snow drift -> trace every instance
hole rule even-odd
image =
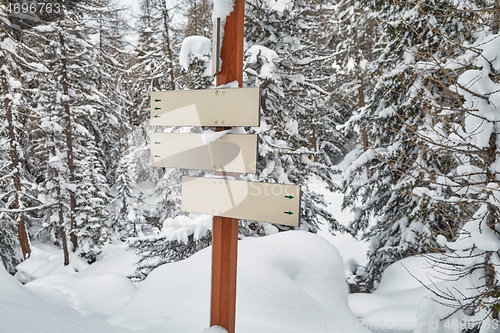
[[[299,231],[292,231],[259,238],[248,238],[239,242],[237,305],[236,330],[240,333],[271,332],[276,333],[301,332],[315,333],[324,332],[369,332],[363,327],[358,326],[356,318],[348,307],[346,286],[342,260],[336,249],[327,241],[316,235]],[[141,285],[130,301],[119,311],[108,320],[112,323],[137,330],[148,328],[148,332],[160,331],[166,327],[177,333],[200,332],[209,324],[211,246],[210,247],[181,262],[167,264],[155,269]]]
[[[12,276],[7,273],[3,265],[0,265],[0,332],[5,333],[17,332],[28,333],[65,333],[69,332],[76,333],[111,333],[126,332],[126,330],[108,325],[103,321],[93,317],[84,317],[74,310],[68,307],[47,303],[39,299],[34,295]]]

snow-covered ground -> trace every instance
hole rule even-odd
[[[125,251],[124,245],[107,245],[97,263],[87,265],[73,257],[74,264],[63,269],[61,251],[55,247],[34,245],[33,257],[19,266],[18,277],[28,282],[24,286],[0,267],[0,332],[127,332],[134,331],[147,333],[162,332],[182,333],[221,332],[220,327],[208,330],[211,248],[206,249],[181,262],[164,265],[156,269],[141,283],[134,285],[126,276],[133,272],[134,254]],[[403,267],[409,268],[421,281],[429,282],[424,267],[428,264],[421,258],[408,258],[388,268],[378,289],[374,294],[348,294],[344,274],[343,259],[333,245],[320,236],[300,231],[292,231],[255,239],[249,238],[240,241],[238,267],[237,333],[267,332],[272,333],[310,332],[318,333],[370,332],[366,326],[374,332],[410,332],[409,325],[417,322],[416,315],[419,302],[427,292]],[[398,330],[386,330],[380,328],[398,328]],[[365,318],[363,323],[357,318]]]

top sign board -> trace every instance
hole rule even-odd
[[[151,118],[150,122],[152,126],[260,126],[260,88],[251,88],[216,89],[204,90],[180,90],[156,92],[151,92]]]

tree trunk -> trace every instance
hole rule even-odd
[[[58,228],[56,226],[56,231],[59,235],[61,239],[64,260],[64,264],[66,267],[69,263],[69,253],[67,241],[67,235],[65,230],[64,211],[64,206],[62,202],[59,170],[55,169],[55,173],[53,176],[54,179],[57,179],[57,185],[55,185],[57,202],[59,223]],[[53,156],[57,156],[56,151],[55,145],[52,145],[51,152]],[[55,142],[54,138],[52,133],[52,142]]]
[[[175,90],[175,78],[173,66],[172,52],[171,47],[169,30],[168,23],[169,16],[168,15],[167,3],[163,0],[163,6],[162,10],[163,14],[164,29],[165,45],[166,52],[169,59],[168,63],[170,79],[170,88],[171,90]]]
[[[365,106],[364,93],[363,86],[361,83],[358,89],[358,109]],[[361,129],[361,130],[363,150],[365,152],[369,149],[368,138],[367,132],[365,128]],[[370,166],[368,162],[365,165],[367,176],[369,178],[371,178]],[[359,78],[358,78],[362,83],[362,79],[360,76]]]
[[[487,251],[485,257],[484,270],[485,268],[485,282],[486,290],[489,291],[495,290],[494,289],[496,285],[495,272],[495,266],[493,262],[492,264],[491,257],[492,253],[491,251]],[[491,318],[495,320],[497,320],[499,315],[498,311],[496,307],[492,307]]]
[[[489,144],[490,142],[490,147],[487,148],[486,155],[487,170],[486,181],[486,186],[491,183],[496,183],[496,179],[495,174],[491,169],[492,164],[495,162],[497,153],[496,140],[497,135],[494,131],[490,137]],[[494,292],[496,287],[497,283],[495,276],[495,264],[491,261],[492,251],[486,251],[485,254],[484,264],[485,276],[485,282],[486,292],[489,293]],[[489,204],[489,213],[487,225],[489,227],[496,233],[495,226],[498,213],[493,211],[496,210],[495,205]],[[491,315],[492,319],[497,320],[499,314],[497,309],[493,306]]]
[[[23,259],[27,259],[30,255],[31,252],[30,245],[25,223],[25,216],[22,211],[20,194],[21,192],[21,178],[19,168],[19,159],[17,151],[15,134],[12,110],[10,106],[10,98],[4,98],[4,108],[6,112],[6,116],[8,125],[8,133],[10,148],[9,153],[12,165],[14,189],[14,200],[12,204],[13,209],[17,210],[15,213],[19,239],[23,256]],[[6,75],[2,75],[2,88],[5,94],[7,93],[9,87],[6,79]]]
[[[60,186],[58,184],[57,190],[59,201],[59,212],[58,212],[60,224],[59,231],[61,239],[63,249],[64,265],[65,266],[69,265],[69,253],[67,241],[67,236],[64,227],[64,223],[63,208],[62,206],[60,194],[61,194]]]
[[[310,159],[313,163],[316,162],[316,155],[318,152],[317,141],[316,130],[313,124],[312,127],[312,134],[311,141],[312,151],[314,152],[310,157]]]
[[[63,101],[64,117],[65,126],[64,131],[66,139],[67,153],[67,161],[69,173],[69,180],[70,184],[76,186],[75,167],[74,161],[72,129],[71,114],[69,102],[66,99]],[[69,189],[70,199],[70,240],[72,244],[72,252],[76,251],[77,247],[76,224],[75,214],[76,208],[76,195],[74,189]],[[62,70],[61,75],[62,79],[61,81],[63,93],[65,96],[69,96],[67,69],[67,55],[65,49],[65,42],[61,33],[59,33],[59,37],[61,46],[61,54]]]
[[[497,34],[499,33],[500,25],[500,0],[496,0],[495,2],[493,11],[494,15],[493,19],[492,32],[493,34]]]
[[[358,110],[366,105],[365,100],[364,88],[363,81],[363,77],[358,74],[356,79],[359,81],[358,94],[358,99],[357,108]],[[361,60],[360,53],[360,38],[358,34],[358,30],[356,28],[354,36],[354,40],[356,59],[356,63],[360,64]],[[367,132],[365,128],[361,128],[361,137],[363,148],[364,153],[369,149]],[[371,178],[370,166],[368,162],[365,165],[367,176],[369,178]],[[353,15],[358,16],[357,11],[355,11]],[[350,5],[354,5],[353,3]]]

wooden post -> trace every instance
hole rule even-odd
[[[212,252],[212,276],[211,299],[211,313],[210,326],[217,325],[225,328],[230,333],[235,333],[236,299],[238,223],[237,219],[214,216],[213,221]],[[216,79],[217,85],[221,85],[237,81],[240,88],[242,86],[243,72],[243,51],[244,29],[244,0],[235,0],[234,10],[227,19],[224,29],[223,45],[221,51],[221,57],[222,63],[221,70]],[[225,127],[219,127],[215,130],[224,131]]]
[[[235,0],[234,10],[228,18],[224,27],[224,33],[221,52],[221,56],[222,64],[221,69],[216,79],[217,85],[223,85],[234,81],[238,81],[239,86],[242,87],[243,73],[243,63],[244,27],[244,0]]]
[[[236,219],[215,216],[213,217],[212,256],[212,278],[211,301],[211,326],[216,325],[224,327],[230,333],[235,333],[236,295],[236,288],[238,233],[238,220]]]

